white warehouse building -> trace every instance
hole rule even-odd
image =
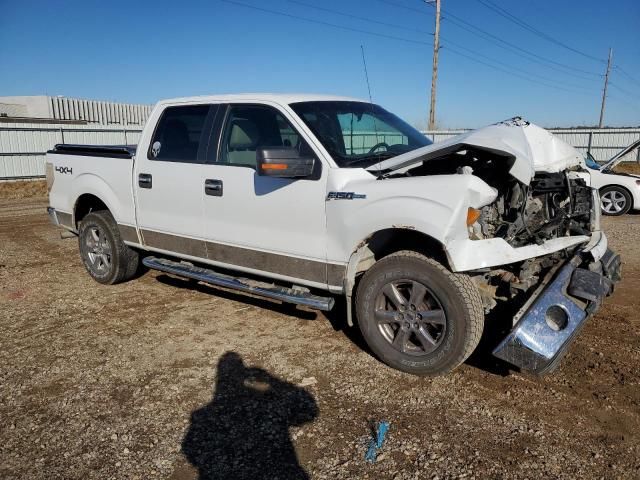
[[[0,117],[5,118],[20,119],[24,121],[39,120],[70,121],[103,125],[143,125],[151,111],[153,106],[144,104],[130,104],[71,98],[60,96],[42,96],[0,96]]]

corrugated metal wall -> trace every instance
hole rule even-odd
[[[83,120],[92,123],[99,123],[105,125],[111,124],[132,125],[143,125],[152,110],[153,106],[149,105],[133,104],[126,104],[100,101],[86,100],[62,97],[49,97],[50,107],[52,118],[62,120]]]
[[[32,123],[0,123],[0,179],[7,179],[41,177],[45,174],[44,160],[46,151],[51,149],[55,144],[62,143],[104,145],[134,145],[138,142],[142,129],[141,127],[132,127],[97,125],[71,125]]]
[[[40,177],[44,176],[44,158],[46,151],[58,143],[67,143],[107,145],[137,144],[142,127],[107,125],[73,125],[30,123],[0,123],[0,180],[7,179]],[[558,136],[585,153],[591,140],[591,151],[596,160],[603,161],[611,157],[621,149],[640,138],[640,128],[620,129],[550,129]],[[376,143],[376,135],[373,131],[369,136],[361,135],[353,139],[354,150],[362,149],[367,150]],[[428,137],[437,142],[456,135],[467,130],[441,130],[424,132]],[[631,162],[640,160],[640,152],[636,151],[626,159]]]

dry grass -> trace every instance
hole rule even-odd
[[[27,180],[25,181],[14,181],[0,182],[0,199],[18,199],[22,198],[47,197],[47,186],[45,180]]]
[[[640,174],[640,164],[636,162],[624,162],[615,167],[614,171],[623,173],[636,174]]]

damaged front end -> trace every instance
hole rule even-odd
[[[507,336],[492,352],[495,356],[525,370],[538,374],[548,373],[554,369],[570,344],[587,320],[600,306],[604,298],[612,293],[615,285],[621,278],[621,265],[620,256],[607,249],[603,257],[598,262],[588,258],[590,254],[580,251],[567,262],[551,270],[514,318],[515,326]]]
[[[588,317],[595,312],[620,278],[620,257],[607,248],[606,236],[600,230],[600,206],[598,193],[590,185],[590,177],[584,166],[583,156],[572,147],[545,130],[519,118],[510,120],[469,132],[381,163],[375,167],[382,171],[381,178],[462,174],[478,177],[496,193],[489,203],[468,202],[466,232],[452,233],[445,246],[452,270],[470,275],[480,292],[486,314],[508,312],[509,332],[493,351],[494,355],[522,369],[541,374],[552,370]]]
[[[514,180],[502,187],[495,201],[481,209],[478,221],[469,227],[469,239],[501,238],[514,248],[534,244],[541,245],[550,240],[562,237],[589,236],[600,240],[590,248],[580,245],[495,268],[489,268],[470,273],[481,294],[486,312],[490,312],[501,301],[521,306],[513,319],[513,328],[493,351],[495,356],[525,370],[541,375],[553,370],[585,322],[600,306],[604,298],[612,293],[614,286],[620,279],[620,257],[607,248],[606,237],[599,230],[599,199],[577,168],[562,172],[538,172],[527,186]]]
[[[585,322],[600,306],[604,298],[612,293],[614,286],[621,278],[620,257],[607,248],[606,236],[599,231],[599,199],[577,168],[562,172],[538,172],[527,186],[514,180],[501,188],[497,200],[481,209],[478,221],[469,227],[469,237],[473,240],[501,238],[514,248],[534,244],[541,245],[550,240],[562,237],[589,236],[598,241],[587,248],[584,244],[495,268],[489,268],[470,273],[481,294],[486,312],[490,312],[501,301],[521,306],[513,319],[513,329],[492,352],[495,356],[525,370],[538,374],[543,374],[553,370]]]
[[[591,188],[578,172],[564,172],[555,173],[537,173],[528,186],[514,180],[503,185],[495,202],[482,208],[479,220],[470,227],[470,238],[476,240],[491,238],[501,238],[514,247],[518,247],[531,244],[542,244],[550,239],[578,235],[590,235],[595,228],[594,194]]]

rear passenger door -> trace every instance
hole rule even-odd
[[[138,151],[136,155],[136,168],[133,187],[136,194],[137,220],[145,246],[152,248],[206,259],[206,249],[204,241],[203,206],[204,186],[208,171],[206,165],[212,128],[219,110],[219,105],[194,105],[169,106],[162,111],[146,151]]]
[[[268,105],[236,104],[228,106],[221,132],[216,163],[207,166],[207,178],[220,184],[221,189],[216,195],[206,194],[204,198],[204,222],[208,257],[211,261],[243,267],[252,271],[268,273],[274,276],[305,280],[307,284],[327,285],[325,205],[327,168],[295,125],[294,119],[281,110]],[[316,171],[312,177],[292,179],[261,176],[256,172],[256,150],[261,147],[295,148],[316,159]]]

